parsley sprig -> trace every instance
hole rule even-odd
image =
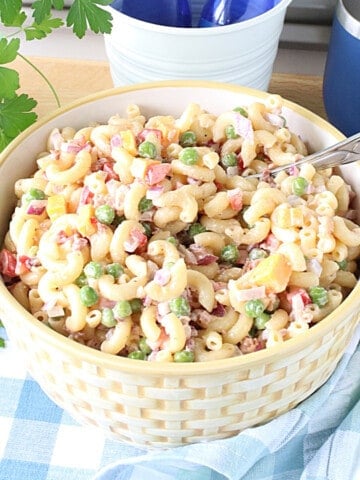
[[[20,82],[18,72],[9,66],[17,57],[21,58],[32,66],[44,79],[53,93],[59,107],[60,102],[52,85],[37,67],[20,53],[21,40],[29,41],[44,39],[57,29],[64,26],[64,21],[56,15],[56,11],[64,10],[64,0],[35,0],[31,6],[31,15],[22,10],[22,0],[5,0],[0,9],[0,152],[4,149],[18,134],[36,121],[37,116],[34,110],[38,102],[25,93],[19,94]],[[95,33],[110,33],[112,28],[112,15],[101,7],[111,4],[111,0],[74,0],[66,15],[66,26],[72,29],[73,33],[80,39],[84,37],[88,28]],[[11,33],[7,33],[11,28]]]

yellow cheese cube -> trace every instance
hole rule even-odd
[[[247,279],[253,284],[260,286],[265,286],[270,292],[277,293],[284,291],[288,284],[292,270],[292,269],[286,257],[279,253],[274,253],[265,258],[258,263],[254,269],[249,272],[249,276]]]
[[[125,130],[120,132],[120,136],[122,140],[122,147],[127,150],[130,154],[135,155],[133,156],[137,155],[137,148],[135,136],[131,130]]]
[[[145,179],[147,171],[150,165],[154,165],[161,164],[161,162],[159,161],[146,158],[143,158],[135,157],[132,163],[131,170],[131,174],[136,178]]]
[[[62,195],[58,194],[56,194],[48,197],[46,209],[48,215],[51,220],[52,221],[53,221],[57,218],[67,213],[66,207],[66,203],[65,199]]]
[[[79,219],[78,226],[78,230],[81,235],[88,237],[96,232],[96,227],[91,220],[94,216],[94,208],[91,204],[87,204],[79,207],[78,212]]]

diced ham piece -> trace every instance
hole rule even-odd
[[[84,136],[82,138],[74,140],[74,139],[68,142],[63,142],[61,146],[61,151],[65,153],[75,154],[75,155],[85,148],[87,146]]]
[[[270,252],[274,252],[278,249],[280,245],[280,241],[271,233],[266,237],[265,241],[260,244],[260,248],[263,248],[269,250]]]
[[[56,150],[60,150],[62,143],[64,140],[64,139],[60,132],[58,128],[56,128],[51,132],[49,140],[50,144],[50,148]]]
[[[155,185],[164,180],[171,170],[171,165],[168,163],[162,163],[158,164],[151,164],[147,167],[145,176],[145,180],[146,184],[151,185]]]
[[[146,140],[148,135],[151,134],[155,136],[160,143],[162,142],[162,134],[161,130],[157,129],[145,128],[138,134],[138,138],[141,142]]]
[[[111,136],[110,143],[111,147],[119,147],[123,144],[121,136],[118,134]]]
[[[191,312],[190,317],[191,321],[192,321],[202,328],[207,328],[208,325],[213,319],[210,313],[205,310],[201,309],[193,309]]]
[[[218,257],[204,247],[200,245],[194,244],[189,245],[189,249],[194,256],[196,261],[195,265],[208,265],[217,261]]]
[[[289,168],[289,175],[293,176],[297,176],[299,175],[299,171],[298,167],[294,164],[292,164]]]
[[[113,162],[105,162],[103,166],[103,170],[105,174],[106,172],[106,181],[113,180],[119,180],[119,178],[118,174],[114,172],[113,165],[114,165]]]
[[[159,197],[164,191],[164,187],[161,185],[156,185],[149,188],[146,193],[146,198],[152,200]]]
[[[235,211],[240,211],[243,207],[243,196],[242,192],[240,188],[236,188],[234,189],[228,190],[227,193],[229,200],[231,208]]]
[[[84,186],[82,189],[80,196],[79,202],[79,206],[85,205],[91,203],[91,201],[94,195],[90,190],[88,186]]]
[[[246,289],[236,291],[236,297],[238,301],[246,301],[263,298],[266,296],[266,290],[265,286],[260,286],[258,287],[254,287]]]
[[[251,120],[242,115],[236,112],[235,117],[234,128],[236,133],[251,143],[255,142],[254,141],[254,132]]]
[[[46,200],[32,200],[29,204],[27,208],[27,214],[32,215],[41,215],[45,210],[47,202]]]
[[[64,313],[64,308],[60,306],[56,305],[50,309],[47,310],[48,316],[51,317],[60,317],[64,316],[65,312]]]
[[[100,297],[98,304],[98,306],[100,309],[107,308],[112,308],[115,306],[116,302],[105,298],[106,297]]]
[[[129,239],[124,242],[124,247],[127,252],[131,253],[136,251],[137,249],[142,247],[146,245],[148,240],[145,234],[138,229],[137,228],[133,228],[130,233]]]
[[[163,268],[156,271],[154,277],[154,282],[162,286],[164,286],[170,281],[171,275],[170,270],[165,268]]]
[[[226,310],[223,304],[217,303],[216,307],[212,310],[211,315],[212,315],[219,317],[223,317],[225,315],[226,311]]]
[[[80,236],[77,234],[76,233],[73,237],[72,249],[75,250],[80,250],[84,248],[88,245],[88,239]]]
[[[17,275],[21,275],[25,273],[30,271],[32,265],[31,260],[33,260],[29,257],[25,255],[18,255],[17,260],[15,272]]]
[[[1,250],[0,255],[0,272],[4,275],[8,276],[9,277],[16,277],[17,275],[15,271],[16,269],[17,260],[15,255],[7,249],[5,249],[5,248]]]
[[[240,345],[240,349],[241,353],[245,354],[252,353],[254,352],[265,348],[265,341],[257,338],[253,338],[249,336],[247,336],[241,341]]]
[[[286,295],[287,299],[292,305],[294,297],[300,297],[302,302],[304,306],[309,304],[313,302],[312,301],[309,295],[305,289],[297,287],[293,287]]]

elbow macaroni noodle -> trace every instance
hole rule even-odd
[[[109,354],[151,361],[166,362],[208,361],[236,356],[278,345],[305,332],[333,311],[356,285],[357,259],[360,254],[360,228],[351,215],[352,190],[341,177],[330,170],[316,171],[313,166],[305,164],[298,169],[295,162],[307,154],[307,147],[296,133],[289,130],[282,115],[282,98],[271,94],[263,103],[258,102],[216,115],[205,111],[196,103],[189,104],[178,118],[160,115],[146,119],[138,105],[129,105],[124,116],[114,115],[108,122],[76,130],[70,127],[55,129],[48,135],[47,152],[39,153],[34,177],[17,180],[14,192],[18,199],[0,257],[0,267],[8,288],[17,300],[39,320],[61,334]],[[271,167],[290,163],[288,170],[270,178]],[[263,172],[262,179],[245,178],[251,172]]]

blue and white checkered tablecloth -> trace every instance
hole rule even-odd
[[[10,341],[6,341],[6,348],[0,350],[0,480],[151,480],[305,480],[360,480],[360,348],[359,344],[360,328],[336,370],[326,384],[296,408],[263,426],[248,429],[234,438],[175,448],[164,451],[147,451],[107,439],[97,428],[80,426],[50,400],[45,395],[35,381],[29,377]],[[0,328],[0,336],[5,337],[5,331]]]

